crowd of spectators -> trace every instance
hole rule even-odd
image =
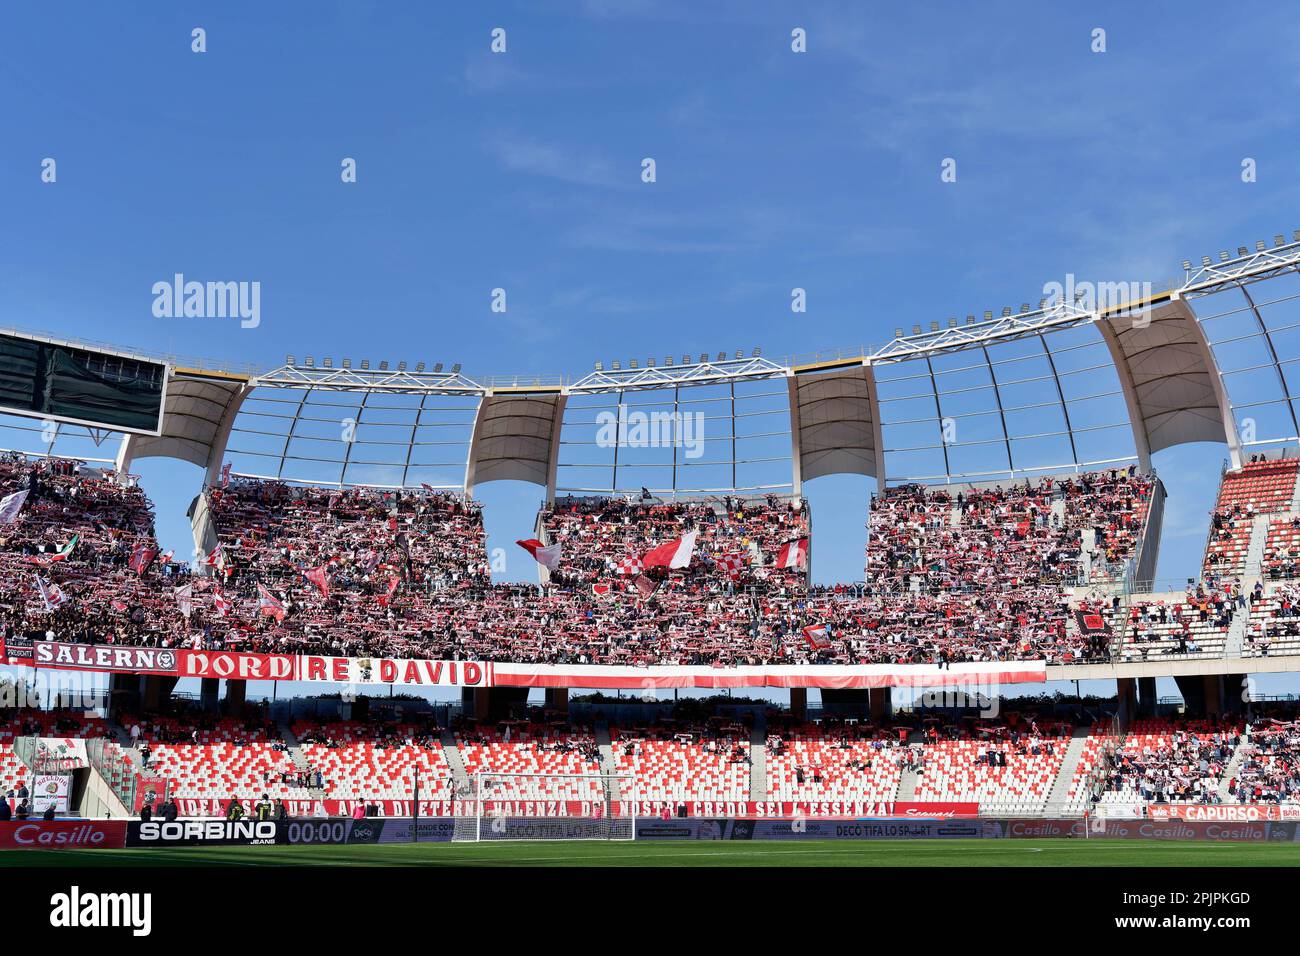
[[[1225,771],[1241,738],[1242,726],[1229,719],[1208,719],[1176,722],[1148,719],[1136,723],[1119,747],[1111,754],[1104,774],[1101,797],[1103,801],[1121,799],[1139,799],[1147,802],[1216,804],[1222,802],[1221,786]]]
[[[1238,802],[1247,804],[1300,802],[1300,727],[1296,722],[1264,719],[1247,727],[1248,744],[1240,768],[1228,787]]]
[[[87,643],[176,643],[184,637],[185,623],[175,611],[174,589],[190,581],[189,565],[163,560],[154,536],[152,505],[132,478],[65,460],[41,459],[30,462],[11,453],[0,458],[0,498],[26,490],[27,495],[16,521],[0,525],[0,638],[34,639],[54,635],[63,640]],[[56,586],[43,599],[38,578]],[[130,567],[133,558],[148,559],[142,572]]]
[[[235,477],[203,492],[219,543],[202,575],[190,576],[190,565],[154,562],[142,575],[128,566],[139,547],[157,551],[149,502],[131,479],[50,461],[33,467],[14,460],[0,469],[0,494],[29,485],[33,491],[16,523],[0,527],[0,588],[0,628],[8,635],[194,648],[562,664],[582,663],[744,665],[824,663],[952,663],[1036,659],[1057,663],[1104,659],[1107,648],[1070,625],[1071,609],[1062,588],[1080,576],[1083,529],[1088,528],[1110,564],[1133,556],[1154,479],[1119,470],[1014,486],[953,492],[910,486],[887,490],[872,501],[865,585],[810,588],[806,558],[809,518],[806,502],[777,496],[666,502],[652,497],[561,498],[542,511],[540,527],[547,544],[560,544],[561,562],[542,585],[492,584],[481,507],[463,496],[426,490],[328,489]],[[652,588],[638,587],[624,560],[695,531],[696,552],[688,568],[653,572]],[[50,575],[70,600],[50,613],[36,590],[34,568]],[[67,559],[45,567],[29,563],[76,536],[79,542]],[[783,547],[806,557],[778,567]],[[824,629],[818,641],[805,636],[809,627]],[[190,584],[183,603],[175,591]]]

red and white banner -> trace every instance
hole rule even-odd
[[[33,821],[0,825],[0,849],[119,849],[125,846],[127,827],[127,820],[81,821],[57,821]]]
[[[396,684],[412,686],[477,687],[492,686],[492,675],[496,664],[468,661],[428,660],[409,659],[326,657],[310,655],[292,658],[298,664],[294,680],[313,682],[328,682],[350,684]]]
[[[897,687],[951,687],[1046,682],[1045,661],[984,662],[946,665],[761,665],[726,667],[699,665],[634,666],[564,664],[560,665],[370,657],[353,658],[312,655],[277,654],[35,642],[31,660],[15,658],[11,663],[62,669],[256,680],[286,680],[348,684],[465,687],[562,687],[606,689],[792,687],[846,689]]]
[[[568,687],[615,689],[775,687],[811,687],[841,689],[863,689],[887,687],[927,687],[1046,682],[1045,661],[998,662],[955,664],[949,666],[877,664],[867,665],[762,665],[727,667],[696,665],[638,667],[619,665],[554,665],[499,662],[493,665],[493,686]]]
[[[978,817],[978,802],[820,801],[681,801],[627,800],[613,802],[614,816],[660,817],[666,813],[675,817],[683,807],[688,816],[763,819],[850,819],[888,817],[924,819]],[[604,801],[562,800],[550,801],[522,800],[483,801],[482,812],[486,815],[503,814],[510,817],[597,817],[605,812]],[[332,799],[310,800],[284,800],[288,815],[295,817],[351,817],[357,806],[375,805],[382,817],[411,817],[415,812],[414,800],[381,800],[361,801]],[[478,809],[475,801],[428,799],[419,802],[420,817],[474,816]],[[175,800],[181,817],[224,817],[231,801],[227,799],[180,798]],[[250,814],[257,800],[247,799],[240,801]]]
[[[1248,804],[1234,805],[1225,804],[1215,805],[1182,805],[1152,804],[1147,806],[1147,817],[1156,820],[1177,820],[1203,822],[1243,822],[1300,820],[1300,805],[1252,805]]]

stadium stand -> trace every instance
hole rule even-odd
[[[767,741],[767,793],[769,799],[785,801],[849,801],[886,802],[896,800],[903,766],[909,754],[898,733],[864,724],[846,724],[826,725],[790,722],[790,726],[769,730]]]
[[[296,783],[298,772],[274,726],[255,719],[241,720],[226,718],[212,720],[199,717],[154,716],[149,718],[131,717],[125,719],[141,728],[140,756],[144,769],[157,773],[168,781],[170,793],[178,799],[219,800],[228,798],[255,799],[266,793],[272,799],[302,799],[310,796],[309,789]]]
[[[1239,721],[1206,719],[1183,721],[1148,718],[1135,722],[1116,751],[1110,756],[1100,802],[1130,804],[1136,801],[1168,803],[1218,803],[1222,801],[1220,790],[1224,773],[1245,730]]]
[[[1255,517],[1261,515],[1276,514],[1290,510],[1295,497],[1297,473],[1300,462],[1293,458],[1251,461],[1239,469],[1224,472],[1215,508],[1211,518],[1211,529],[1203,567],[1206,573],[1217,572],[1227,575],[1239,575],[1244,573]]]
[[[134,480],[84,466],[78,462],[50,458],[29,462],[16,455],[0,457],[0,497],[23,490],[28,492],[19,521],[0,526],[0,636],[42,637],[52,631],[62,639],[88,643],[123,642],[166,645],[181,640],[184,620],[177,614],[173,588],[189,581],[189,566],[160,561],[151,504]]]
[[[521,721],[510,721],[497,728],[468,725],[457,732],[456,738],[466,771],[472,777],[482,773],[519,774],[596,775],[602,773],[601,758],[592,732],[585,728],[565,726],[543,726]],[[600,781],[566,776],[525,776],[494,780],[483,794],[484,799],[511,800],[571,800],[602,801],[606,795]]]
[[[610,728],[614,772],[634,775],[632,786],[622,788],[621,797],[644,801],[743,801],[750,798],[750,751],[748,731],[733,723],[724,728],[703,728],[694,726]]]
[[[353,801],[409,800],[415,797],[414,769],[418,769],[421,799],[450,799],[453,795],[452,772],[435,728],[403,722],[297,721],[292,726],[313,783],[318,772],[323,785],[320,790],[325,798]]]

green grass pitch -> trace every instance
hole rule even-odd
[[[0,850],[0,866],[34,867],[237,866],[416,866],[424,867],[503,866],[635,867],[640,866],[747,867],[759,866],[894,867],[996,867],[1149,866],[1172,867],[1231,866],[1300,866],[1300,844],[1276,844],[1110,839],[1019,839],[1011,840],[811,841],[794,843],[733,841],[534,842],[380,845],[223,847],[111,850]]]

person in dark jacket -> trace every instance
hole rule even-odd
[[[169,822],[174,822],[178,817],[178,807],[174,800],[169,798],[162,805],[161,811],[164,821]]]
[[[0,798],[0,822],[7,822],[11,820],[13,815],[11,806],[8,799]]]
[[[55,818],[55,812],[53,804],[49,804],[42,814],[42,820],[47,821],[53,821]]]

